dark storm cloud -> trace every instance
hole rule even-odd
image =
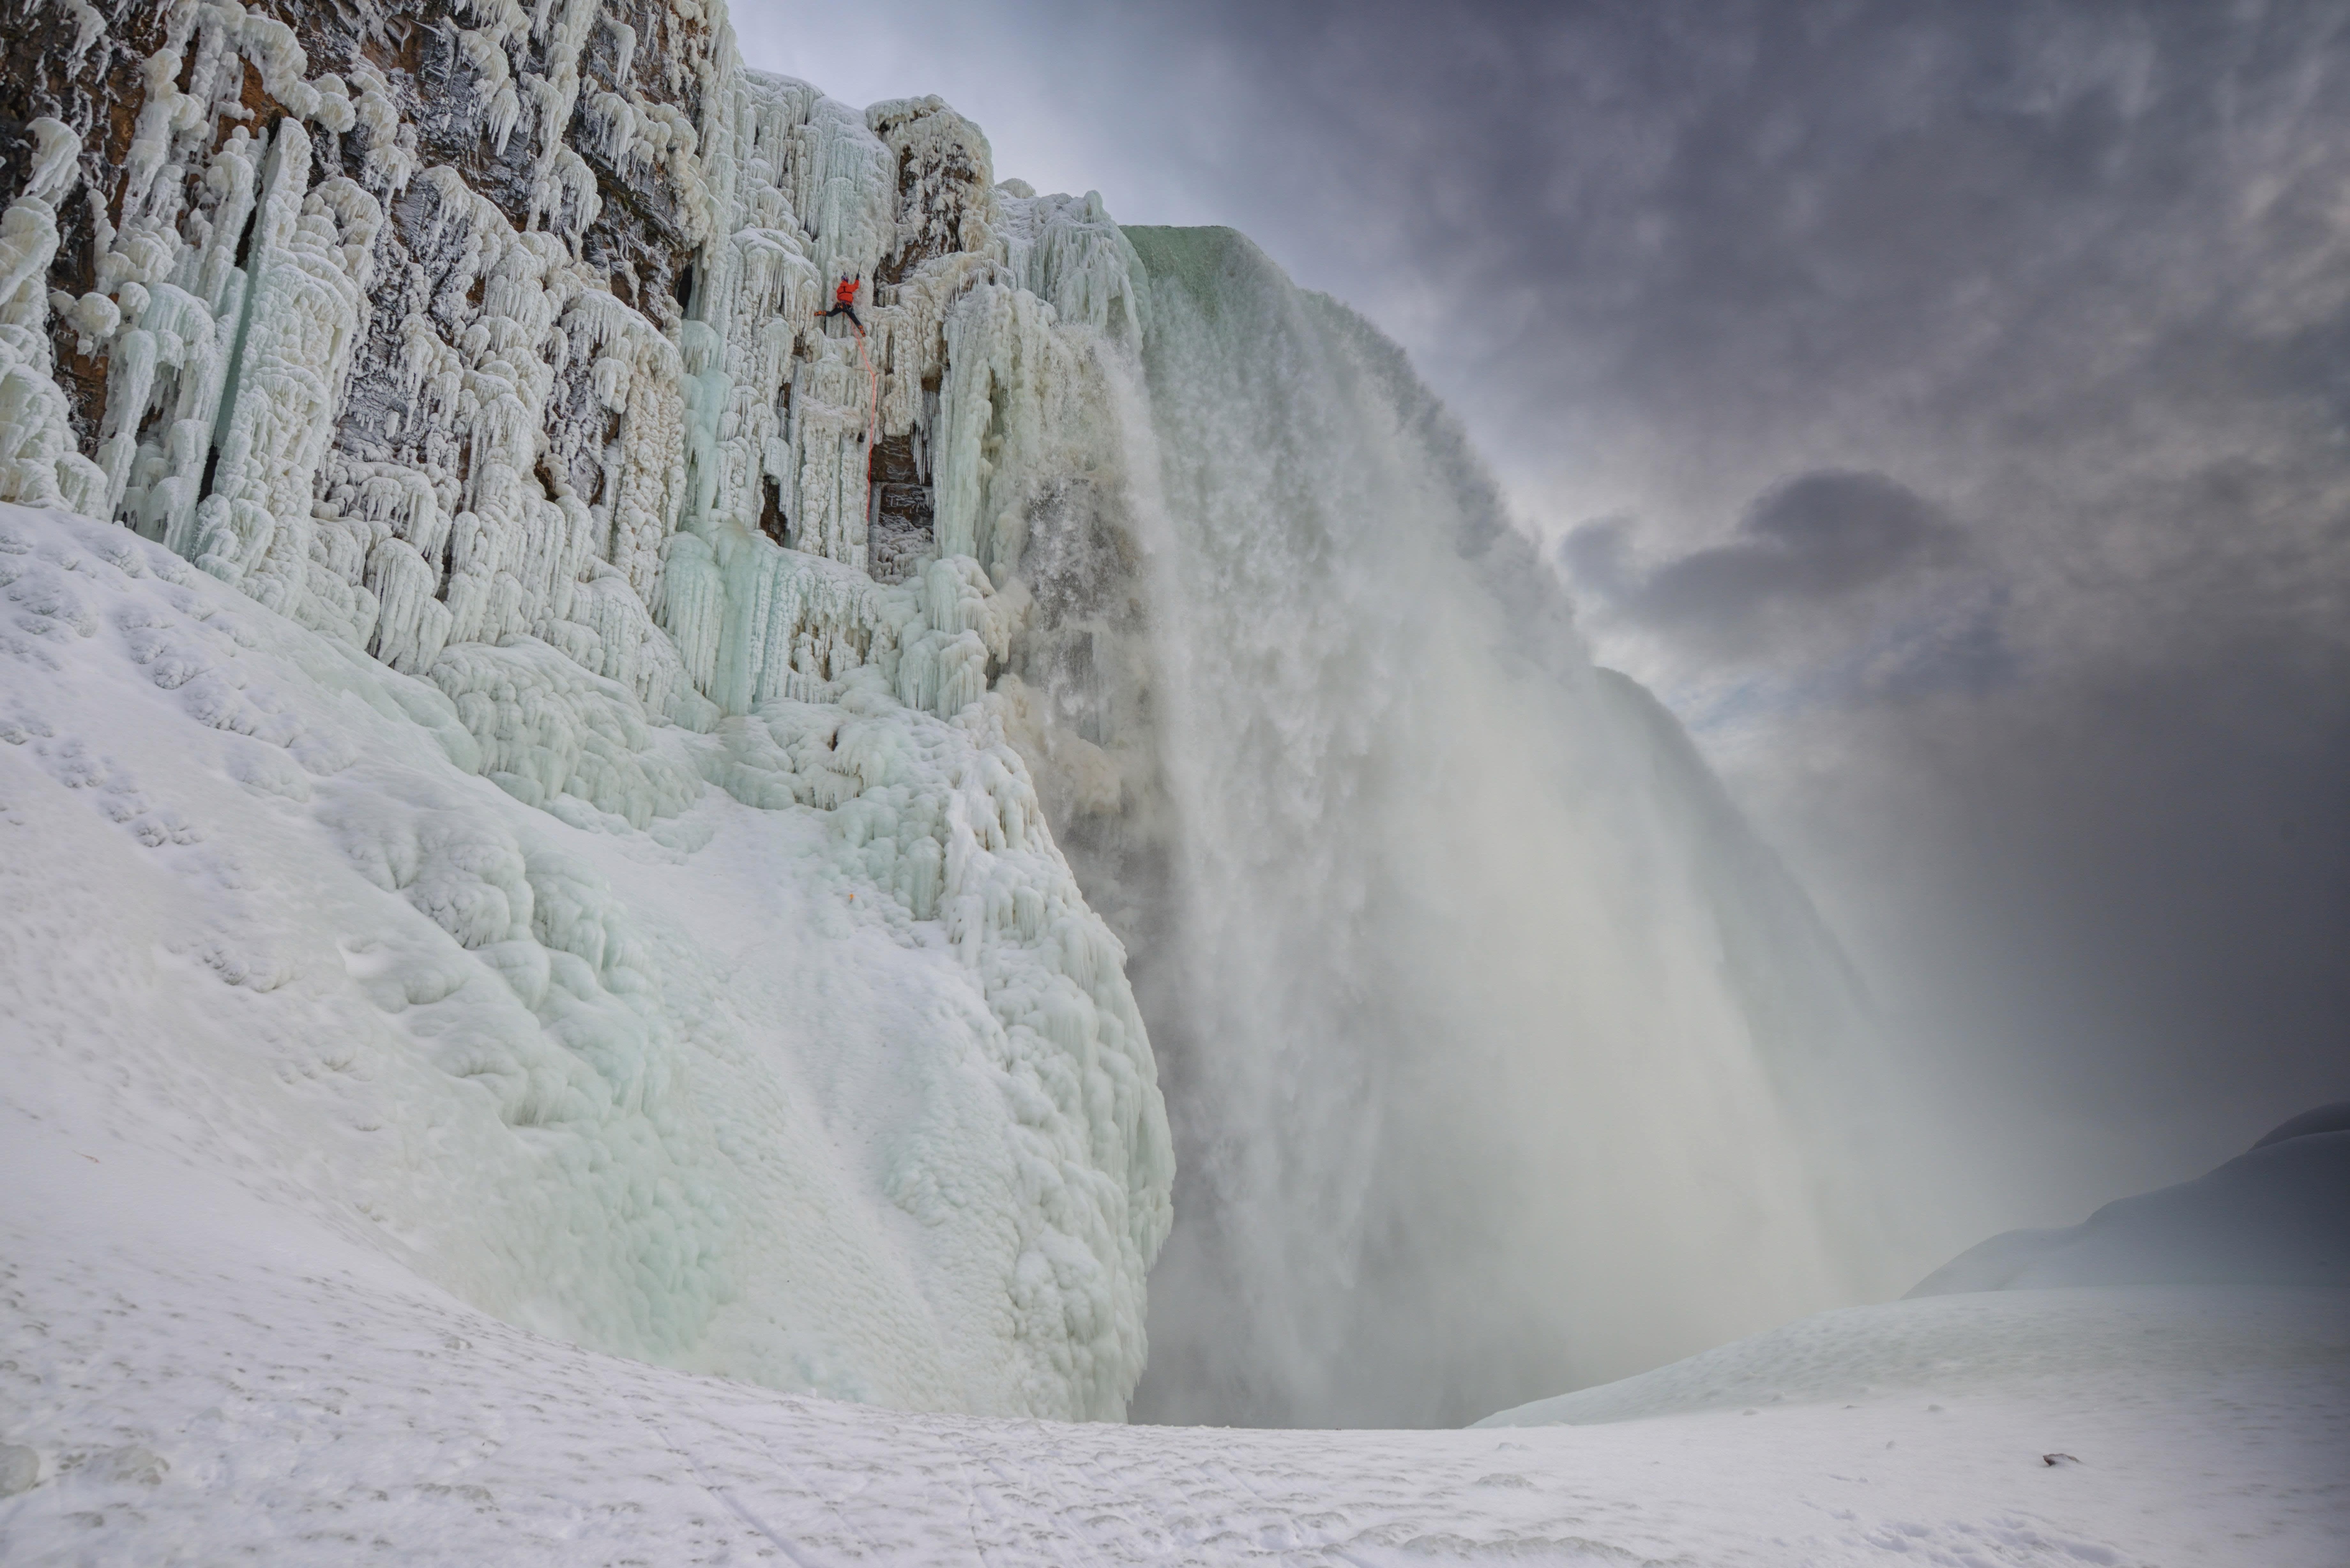
[[[1277,133],[1253,138],[1284,198],[1273,243],[1309,280],[1378,294],[1452,395],[1524,441],[1561,427],[1585,441],[1631,419],[1687,443],[1692,466],[1752,465],[1786,441],[1838,444],[1922,419],[2044,447],[2113,413],[2110,402],[2074,395],[2119,374],[2153,371],[2177,337],[2265,338],[2331,318],[2340,290],[2311,275],[2335,242],[2345,106],[2340,73],[2316,69],[2339,20],[2333,9],[2272,7],[2257,24],[2232,23],[2218,6],[1664,5],[1273,9],[1233,19],[1232,65],[1254,78]],[[2266,395],[2292,395],[2298,366],[2243,359],[2226,369]]]
[[[1929,502],[1884,474],[1831,470],[1804,474],[1772,487],[1745,512],[1732,542],[1695,551],[1642,574],[1629,561],[1631,526],[1621,519],[1580,525],[1561,543],[1561,556],[1576,581],[1597,590],[1614,611],[1659,628],[1679,628],[1700,638],[1734,638],[1775,607],[1825,605],[1886,583],[1918,567],[1950,563],[1963,555],[1963,535]]]

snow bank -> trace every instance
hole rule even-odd
[[[2190,1367],[2219,1380],[2289,1367],[2339,1379],[2350,1364],[2350,1291],[2169,1287],[2099,1287],[1976,1293],[1842,1309],[1819,1314],[1634,1377],[1521,1406],[1485,1418],[1480,1428],[1602,1424],[1686,1413],[1803,1405],[1852,1405],[2060,1388],[2085,1407],[2105,1398],[2122,1410],[2138,1402],[2148,1376]]]
[[[2350,1360],[2350,1142],[2338,1105],[2294,1117],[2247,1153],[2198,1180],[2110,1204],[2079,1228],[1996,1236],[1943,1266],[1899,1302],[1824,1313],[1634,1377],[1520,1407],[1486,1418],[1485,1427],[1606,1422],[1735,1407],[1874,1399],[1940,1390],[2026,1389],[2059,1382],[2085,1395],[2101,1386],[2117,1407],[2128,1406],[2148,1368],[2195,1367],[2218,1378],[2282,1366],[2340,1375]]]
[[[1754,1441],[1732,1486],[1747,1480],[1766,1446],[1814,1442],[1836,1428],[1882,1428],[1884,1456],[1925,1447],[1952,1483],[2012,1500],[2000,1532],[1962,1544],[1918,1522],[1873,1536],[1885,1554],[1960,1563],[2036,1561],[2041,1552],[2092,1562],[2324,1563],[2350,1545],[2350,1289],[2340,1266],[2350,1134],[2335,1130],[2339,1111],[2297,1118],[2275,1138],[2199,1181],[2111,1205],[2082,1228],[1999,1238],[1956,1259],[1901,1302],[1825,1312],[1629,1378],[1504,1410],[1478,1424],[1484,1430],[1603,1427],[1610,1439],[1642,1449],[1679,1434],[1743,1426]],[[2035,1467],[2046,1479],[2088,1473],[2137,1495],[2137,1531],[2061,1545],[2026,1498],[2044,1501],[2050,1487],[2027,1480]],[[1813,1456],[1860,1511],[1882,1495],[1883,1471],[1820,1449]],[[1816,1561],[1808,1551],[1764,1552],[1761,1561]]]
[[[274,613],[126,530],[0,506],[0,773],[10,893],[0,961],[6,1115],[99,1146],[151,1147],[232,1179],[490,1313],[604,1351],[899,1406],[1114,1418],[1141,1367],[1143,1272],[1168,1224],[1168,1139],[1148,1047],[1114,940],[1082,902],[1019,761],[978,707],[950,721],[899,702],[876,670],[855,671],[828,704],[776,698],[702,734],[650,722],[633,692],[525,635],[448,648],[415,679]]]

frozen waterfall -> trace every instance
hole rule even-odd
[[[1151,1279],[1151,1353],[1136,1414],[1158,1421],[1401,1425],[1466,1419],[1517,1393],[1612,1376],[1840,1298],[1833,1157],[1818,1158],[1824,1092],[1853,1035],[1846,971],[1801,895],[1741,826],[1676,725],[1634,684],[1589,664],[1554,587],[1455,425],[1390,343],[1341,305],[1296,289],[1250,242],[1228,230],[1128,230],[1149,274],[1148,444],[1131,466],[1160,482],[1136,507],[1149,550],[1159,739],[1174,849],[1159,940],[1134,965],[1179,1132],[1177,1228]]]

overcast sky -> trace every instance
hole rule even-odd
[[[2350,4],[1866,4],[1861,0],[1499,5],[734,4],[745,57],[857,102],[935,90],[988,130],[1000,175],[1103,196],[1125,223],[1228,223],[1248,232],[1302,284],[1340,296],[1393,334],[1471,427],[1521,514],[1566,573],[1596,656],[1645,680],[1680,714],[1856,954],[1894,1030],[1984,1158],[1988,1212],[2006,1222],[2070,1222],[2091,1202],[2204,1169],[2292,1112],[2350,1094]]]

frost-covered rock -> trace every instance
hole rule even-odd
[[[985,137],[934,98],[851,109],[805,85],[743,68],[723,8],[695,5],[493,6],[438,0],[397,15],[291,5],[282,15],[196,3],[132,7],[115,24],[0,61],[0,171],[15,181],[0,226],[0,497],[120,521],[296,620],[421,674],[446,646],[533,636],[593,673],[630,685],[656,715],[702,730],[810,674],[827,681],[897,644],[848,646],[825,602],[768,592],[780,545],[893,584],[962,555],[1001,583],[1018,563],[1027,508],[1093,458],[1062,410],[1103,400],[1095,347],[1136,336],[1134,257],[1096,199],[1021,198],[995,189]],[[839,276],[860,277],[863,332],[816,317]],[[41,33],[37,0],[12,0],[12,37]],[[935,473],[944,478],[944,533],[933,527]],[[777,602],[810,607],[807,620],[777,619]]]

